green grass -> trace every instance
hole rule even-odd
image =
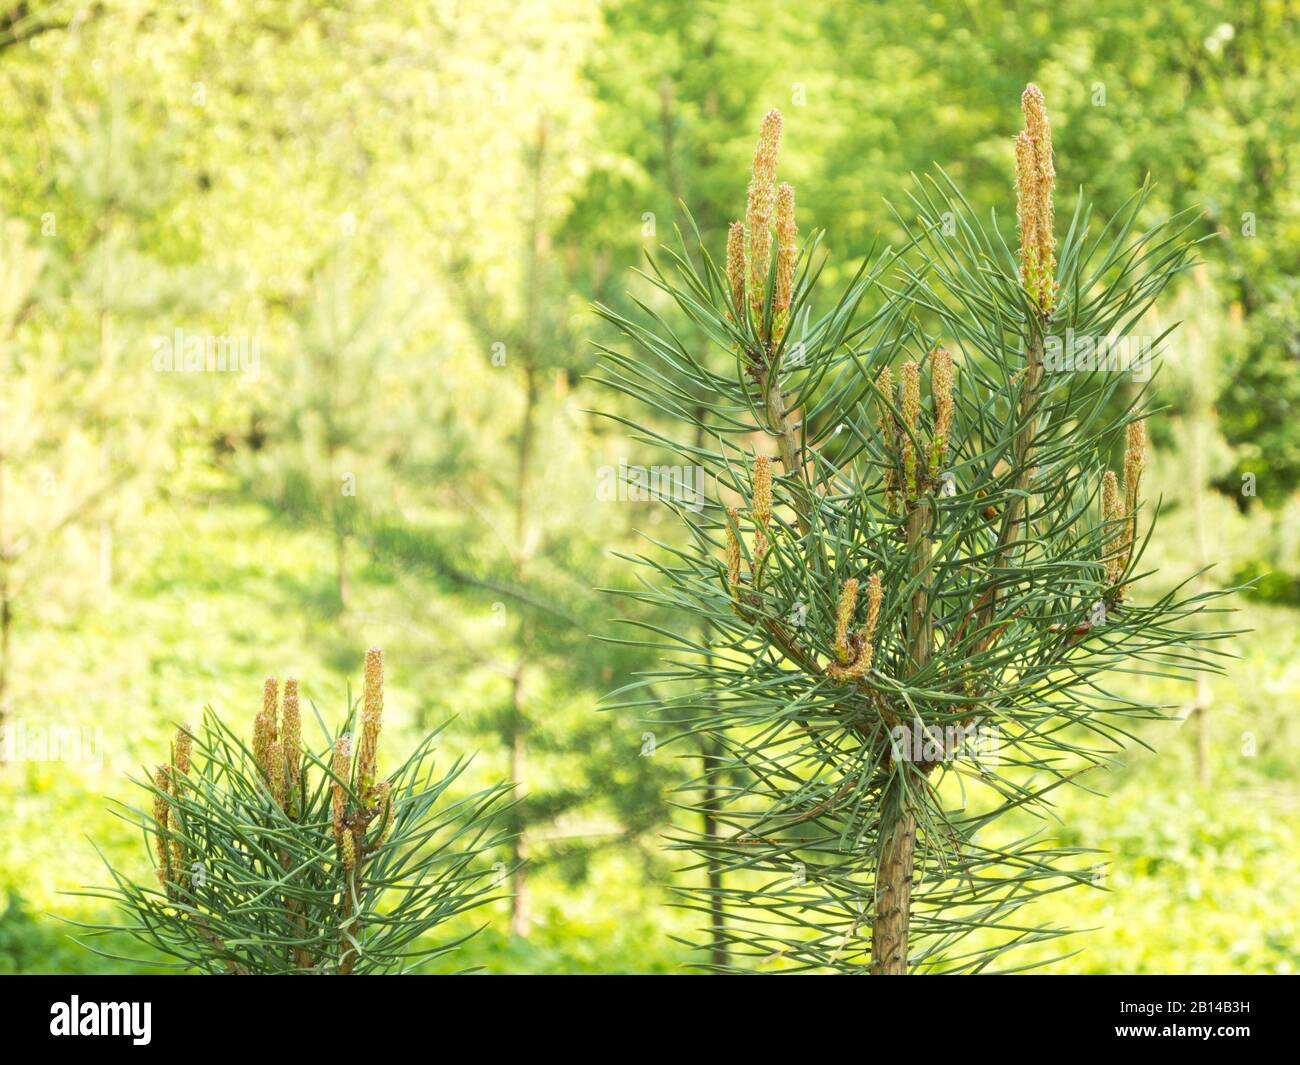
[[[1105,850],[1104,891],[1078,889],[1053,896],[1032,909],[1035,919],[1097,929],[1067,941],[1081,953],[1053,967],[1056,971],[1099,973],[1300,973],[1300,916],[1292,880],[1300,855],[1300,792],[1295,773],[1300,734],[1295,708],[1300,702],[1300,629],[1294,609],[1247,604],[1231,623],[1254,629],[1237,640],[1229,675],[1210,681],[1210,706],[1206,715],[1208,787],[1198,785],[1196,721],[1149,723],[1138,734],[1157,750],[1130,749],[1123,767],[1088,782],[1106,795],[1102,799],[1074,789],[1060,798],[1061,838],[1068,844]],[[1193,698],[1190,686],[1157,695],[1172,703]]]
[[[389,723],[383,744],[400,746],[421,728],[457,715],[444,744],[448,757],[470,749],[475,691],[440,676],[420,649],[432,617],[456,610],[456,600],[431,589],[418,598],[383,570],[358,565],[355,607],[342,617],[335,606],[331,546],[320,532],[287,526],[259,507],[217,496],[157,506],[149,521],[155,535],[128,543],[119,586],[93,606],[65,614],[38,609],[17,628],[12,717],[20,727],[99,728],[100,743],[89,761],[27,761],[0,768],[0,802],[7,813],[0,885],[0,972],[103,972],[121,968],[74,944],[59,917],[78,920],[104,917],[90,901],[63,894],[106,879],[93,845],[138,880],[151,876],[139,834],[109,810],[108,797],[134,801],[127,775],[161,760],[174,721],[196,719],[205,704],[237,722],[252,722],[264,675],[295,673],[327,720],[341,714],[365,647],[377,643],[389,650]],[[1134,748],[1123,767],[1090,782],[1106,799],[1076,789],[1060,795],[1058,830],[1068,844],[1110,851],[1105,889],[1059,892],[1027,911],[1034,921],[1095,929],[1040,955],[1078,948],[1081,952],[1049,967],[1060,972],[1300,972],[1299,936],[1292,878],[1300,858],[1300,792],[1294,770],[1300,742],[1300,631],[1295,610],[1251,605],[1233,621],[1256,630],[1239,641],[1231,677],[1214,679],[1208,720],[1210,786],[1197,786],[1193,724],[1150,723],[1140,733],[1159,753]],[[674,972],[696,959],[672,937],[688,934],[697,917],[666,907],[667,862],[624,848],[596,852],[582,875],[560,867],[539,871],[532,884],[535,927],[527,941],[508,937],[505,902],[494,903],[460,922],[453,931],[484,923],[488,928],[442,968],[510,972]],[[504,760],[489,750],[476,762],[466,786],[500,773]],[[1161,694],[1171,702],[1191,698],[1191,689]]]
[[[0,971],[101,972],[116,967],[68,940],[73,930],[57,919],[94,920],[107,916],[90,901],[64,894],[107,879],[95,848],[137,881],[152,878],[140,833],[110,811],[109,799],[140,801],[129,779],[163,758],[176,721],[196,721],[205,705],[251,728],[265,675],[299,676],[305,695],[329,722],[343,714],[350,688],[359,685],[363,650],[374,643],[388,648],[388,708],[382,749],[396,753],[422,729],[454,718],[441,745],[447,759],[474,750],[473,689],[450,682],[418,647],[431,617],[445,617],[456,601],[425,596],[416,604],[389,572],[359,563],[351,610],[338,612],[331,542],[318,530],[288,527],[259,506],[222,495],[156,507],[150,521],[158,533],[130,558],[121,583],[104,600],[73,613],[39,612],[16,630],[12,722],[30,742],[52,727],[89,738],[88,759],[27,761],[0,767],[0,801],[7,812],[5,856],[0,861]],[[539,871],[534,878],[535,931],[526,943],[492,932],[507,925],[506,903],[496,902],[451,926],[448,937],[485,923],[489,929],[442,968],[482,967],[488,971],[671,971],[691,960],[664,932],[674,921],[641,861],[615,850],[595,854],[581,883],[569,883],[560,869]],[[484,751],[465,778],[466,789],[503,775],[504,758]],[[139,950],[120,936],[108,949],[135,955]]]

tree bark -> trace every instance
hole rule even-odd
[[[912,763],[920,756],[912,750],[905,765],[894,765],[894,775],[882,799],[883,811],[879,834],[872,936],[872,975],[905,975],[907,971],[911,897],[917,826],[904,776],[912,771]],[[912,575],[921,577],[912,598],[907,627],[909,674],[916,675],[928,665],[932,648],[933,628],[929,607],[928,573],[932,546],[928,538],[930,511],[928,504],[910,504],[906,522],[906,535]]]
[[[726,928],[726,913],[721,893],[723,888],[722,870],[717,860],[710,857],[707,862],[707,882],[709,890],[710,935],[710,964],[718,968],[726,967],[730,960],[725,938]],[[703,833],[709,840],[718,836],[718,823],[714,812],[717,802],[717,790],[709,784],[704,794]],[[705,745],[702,760],[711,767],[716,757],[716,741],[708,740]]]
[[[527,577],[530,527],[529,497],[531,482],[536,411],[539,399],[537,372],[530,363],[525,369],[524,407],[517,461],[515,493],[515,578],[522,586]],[[509,734],[510,756],[510,780],[517,795],[525,788],[527,765],[527,728],[525,678],[532,635],[529,619],[524,615],[519,626],[517,659],[512,681]],[[510,929],[513,935],[523,937],[528,934],[530,922],[528,878],[525,866],[528,855],[527,829],[522,805],[516,805],[515,831],[512,843],[512,891]]]
[[[900,792],[897,807],[882,821],[879,862],[877,871],[875,915],[872,932],[872,975],[905,975],[907,971],[911,895],[916,835],[916,821]]]

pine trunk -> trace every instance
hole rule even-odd
[[[876,905],[872,936],[872,962],[871,971],[873,975],[906,975],[907,967],[910,909],[916,835],[916,817],[900,802],[882,823],[880,856],[876,880]]]
[[[901,780],[911,767],[901,767],[882,799],[883,810],[880,829],[872,944],[872,975],[906,975],[907,968],[910,909],[917,827],[915,816],[909,806],[909,790]],[[930,521],[930,507],[918,503],[907,513],[906,532],[912,575],[921,578],[913,595],[908,623],[909,673],[915,674],[925,668],[930,659],[933,631],[929,607],[928,575],[931,547],[927,534]]]

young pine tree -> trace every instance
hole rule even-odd
[[[353,706],[341,732],[332,735],[317,715],[325,745],[316,751],[304,744],[298,681],[286,680],[281,701],[276,680],[268,678],[249,746],[211,710],[200,733],[183,726],[176,734],[170,760],[139,784],[152,796],[150,810],[125,807],[126,815],[142,826],[157,873],[157,885],[138,885],[110,866],[115,886],[83,893],[114,902],[128,918],[122,925],[91,926],[93,935],[125,932],[176,961],[177,968],[242,975],[308,973],[340,975],[408,971],[455,949],[461,941],[428,942],[421,939],[447,919],[490,900],[497,879],[485,856],[506,841],[497,824],[510,788],[499,784],[454,801],[447,794],[466,764],[458,760],[444,774],[435,772],[433,734],[426,737],[395,772],[383,775],[378,768],[378,744],[383,712],[383,659],[378,648],[366,653],[364,694],[359,719]]]
[[[693,639],[653,631],[671,663],[645,682],[682,735],[706,735],[719,753],[712,770],[680,787],[681,806],[697,812],[706,793],[721,831],[675,841],[726,875],[685,894],[703,912],[722,899],[734,918],[721,930],[733,969],[902,973],[987,971],[1012,947],[1053,939],[1065,930],[1028,924],[1014,913],[1037,896],[1088,879],[1080,853],[1020,827],[1007,814],[1043,816],[1056,790],[1117,753],[1132,722],[1164,713],[1108,676],[1120,672],[1180,678],[1215,663],[1205,642],[1222,636],[1186,624],[1217,593],[1149,592],[1139,563],[1156,514],[1142,499],[1148,374],[1115,372],[1106,359],[1068,359],[1062,338],[1123,335],[1189,260],[1178,221],[1137,232],[1146,190],[1097,231],[1081,198],[1059,248],[1054,233],[1052,139],[1041,92],[1030,85],[1022,97],[1025,125],[1015,144],[1019,253],[981,223],[946,177],[923,185],[905,248],[872,258],[828,307],[816,308],[820,237],[799,241],[793,188],[776,182],[781,115],[773,110],[763,122],[743,221],[732,223],[722,266],[695,239],[646,276],[708,339],[711,352],[688,349],[647,300],[639,320],[601,309],[635,347],[634,355],[605,349],[605,382],[672,420],[639,427],[642,436],[707,469],[723,495],[652,568],[642,598],[707,619],[716,635],[707,655]],[[625,705],[645,705],[634,686]],[[1122,448],[1122,470],[1107,468]]]
[[[291,519],[318,528],[333,540],[337,607],[344,612],[351,607],[353,571],[366,556],[357,543],[375,517],[391,511],[404,470],[404,458],[419,419],[410,397],[401,385],[401,354],[408,335],[409,309],[395,298],[386,269],[367,265],[353,236],[345,235],[324,252],[312,273],[310,295],[297,307],[294,319],[294,355],[281,369],[273,410],[266,412],[267,444],[245,455],[241,471],[249,491]]]

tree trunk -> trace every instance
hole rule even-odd
[[[1196,735],[1196,769],[1198,785],[1203,792],[1208,792],[1211,782],[1209,725],[1208,712],[1211,701],[1209,681],[1204,673],[1198,673],[1196,685],[1197,689],[1195,709],[1193,713]]]
[[[725,942],[726,914],[722,896],[723,880],[721,867],[717,859],[710,855],[706,859],[710,922],[710,964],[719,968],[729,965],[729,953]],[[703,800],[702,831],[706,840],[718,837],[718,823],[715,813],[718,802],[718,794],[712,783],[712,773],[715,769],[719,754],[717,743],[711,736],[704,740],[701,756],[702,763],[710,781],[704,791]]]
[[[725,903],[722,896],[723,882],[722,866],[711,849],[706,856],[706,881],[709,893],[710,937],[710,964],[719,970],[729,965],[729,952],[725,941],[726,925]],[[720,807],[718,790],[714,785],[714,777],[721,755],[721,747],[712,733],[706,731],[702,736],[700,752],[702,771],[706,781],[702,801],[702,835],[709,841],[719,836],[717,813]],[[714,675],[714,657],[712,650],[713,627],[707,619],[701,626],[700,642],[708,650],[705,658],[707,675]],[[697,407],[697,430],[695,436],[695,447],[702,450],[706,443],[703,425],[705,411]],[[710,690],[709,707],[716,712],[716,700]]]
[[[347,555],[347,537],[345,533],[336,532],[337,589],[341,612],[349,609],[350,595],[350,588]]]
[[[1208,571],[1212,553],[1206,530],[1207,452],[1214,426],[1213,401],[1209,386],[1212,376],[1210,341],[1204,328],[1206,309],[1218,306],[1205,266],[1201,263],[1194,272],[1194,297],[1200,313],[1193,313],[1186,327],[1187,370],[1191,393],[1186,420],[1188,438],[1186,444],[1188,489],[1190,493],[1194,563],[1199,573],[1196,579],[1197,592],[1205,593],[1210,587]],[[1195,735],[1194,755],[1196,781],[1203,792],[1208,790],[1211,780],[1208,712],[1214,699],[1208,674],[1197,672],[1194,699],[1190,715]]]
[[[515,576],[521,587],[526,579],[528,567],[531,473],[536,410],[539,398],[536,370],[530,365],[525,368],[525,399],[517,460],[515,524]],[[517,662],[512,681],[509,736],[510,752],[510,779],[517,798],[524,790],[527,765],[527,726],[525,680],[528,650],[532,642],[532,628],[526,615],[519,624]],[[516,832],[512,843],[513,859],[511,913],[510,927],[513,935],[523,937],[528,934],[530,925],[528,876],[525,865],[528,855],[527,826],[523,818],[523,805],[516,805]]]
[[[528,856],[526,830],[522,814],[522,806],[516,806],[515,830],[512,841],[512,856],[510,933],[515,936],[526,937],[530,930],[531,918],[530,895],[526,865]],[[514,676],[512,698],[513,734],[511,738],[510,776],[516,792],[522,792],[526,785],[527,759],[527,748],[523,702],[524,666],[521,662]]]
[[[881,822],[880,854],[875,887],[876,899],[872,938],[872,957],[871,974],[876,975],[905,975],[907,971],[910,908],[916,835],[916,818],[905,806],[901,791],[898,802]]]
[[[98,532],[98,551],[99,579],[102,588],[109,589],[113,586],[114,572],[114,529],[111,521],[106,516],[99,521]],[[109,448],[106,440],[100,444],[100,469],[101,475],[106,483],[112,479],[112,467]],[[101,433],[105,437],[108,431],[102,428]]]
[[[882,814],[879,836],[872,937],[872,958],[871,971],[872,975],[905,975],[907,971],[911,897],[917,826],[915,816],[910,807],[909,789],[903,780],[919,757],[918,751],[912,750],[909,763],[894,768],[895,774],[882,799]],[[913,595],[907,625],[909,673],[916,674],[927,666],[931,655],[933,630],[929,607],[928,585],[931,545],[926,535],[931,518],[928,505],[912,505],[906,520],[906,536],[913,576],[921,578]]]

